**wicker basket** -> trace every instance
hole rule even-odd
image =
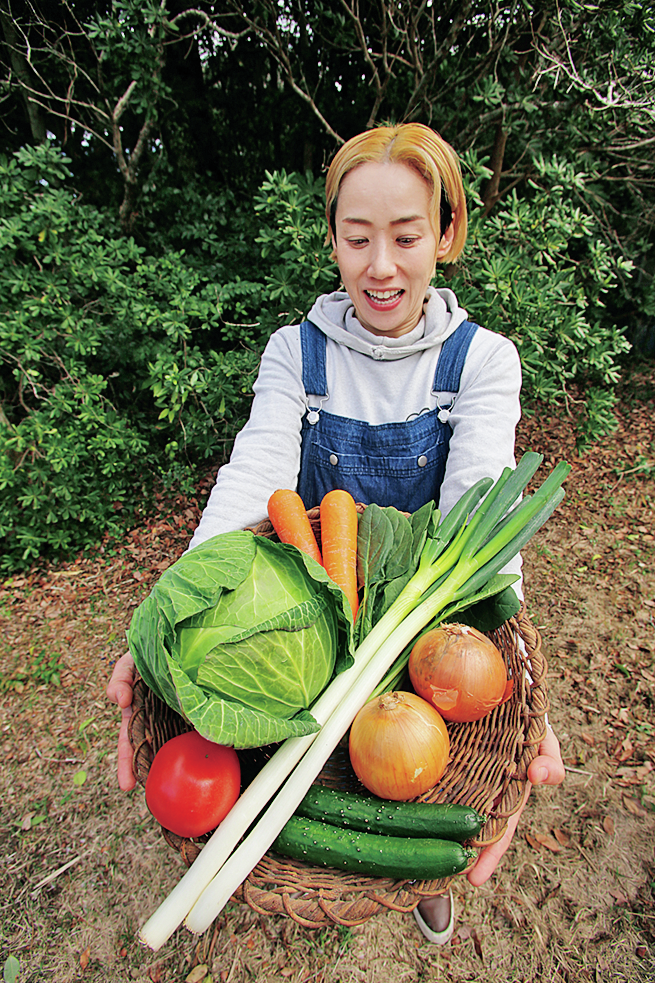
[[[452,751],[447,769],[436,787],[421,797],[422,801],[467,803],[488,817],[479,839],[471,845],[482,847],[502,838],[509,817],[519,809],[525,796],[527,769],[545,732],[545,716],[547,709],[546,663],[542,654],[540,635],[523,610],[490,636],[499,649],[515,681],[511,698],[479,722],[448,725]],[[282,858],[269,851],[236,892],[235,898],[261,913],[284,915],[311,929],[332,922],[347,926],[361,924],[382,910],[410,911],[424,898],[445,889],[450,880],[411,882],[377,878],[363,878]],[[136,681],[129,733],[134,753],[134,770],[138,781],[144,785],[154,754],[164,742],[190,728],[184,719],[159,700],[140,678]],[[331,757],[317,781],[337,788],[363,791],[350,766],[345,738]],[[165,841],[182,856],[188,866],[196,859],[207,836],[198,840],[184,839],[162,828]],[[275,748],[262,748],[239,752],[245,787]],[[273,536],[271,524],[265,521],[253,530],[257,534]],[[308,512],[320,542],[318,509]]]

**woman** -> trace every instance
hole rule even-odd
[[[335,154],[326,181],[328,235],[345,289],[318,298],[304,324],[284,327],[272,335],[262,358],[250,419],[236,439],[230,462],[222,468],[189,548],[214,535],[253,525],[265,517],[268,498],[279,487],[297,488],[307,508],[317,505],[328,489],[345,487],[357,500],[412,512],[434,498],[444,515],[480,477],[497,478],[505,466],[514,466],[514,434],[519,417],[520,361],[511,341],[471,323],[450,289],[430,287],[437,262],[455,262],[465,245],[467,226],[466,205],[458,158],[437,133],[419,123],[370,130],[351,139]],[[132,693],[133,663],[129,654],[118,662],[108,688],[108,697],[124,709],[119,752],[119,780],[123,788],[132,787],[131,754],[126,736]],[[454,931],[451,893],[422,901],[414,915],[428,940],[443,945]],[[557,739],[550,730],[528,772],[531,783],[559,784],[564,775]],[[480,885],[490,876],[510,842],[518,820],[515,816],[502,841],[484,850],[468,876],[471,884]],[[521,573],[519,556],[507,569]]]

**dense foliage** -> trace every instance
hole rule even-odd
[[[0,0],[0,57],[4,155],[0,160],[0,521],[5,569],[88,546],[108,530],[118,532],[146,506],[154,487],[192,482],[199,464],[222,461],[245,418],[259,355],[272,330],[303,315],[318,293],[338,286],[337,272],[323,243],[322,168],[343,139],[379,121],[417,119],[438,128],[463,155],[471,210],[471,236],[462,262],[442,272],[472,317],[516,341],[523,361],[525,406],[542,399],[570,415],[582,445],[613,427],[614,390],[630,340],[651,352],[655,311],[653,224],[655,85],[655,16],[650,6],[634,0],[608,0],[600,9],[581,0],[415,4],[408,0],[317,2],[274,0],[187,3],[183,0],[79,0],[70,4]]]
[[[245,423],[246,403],[258,357],[248,346],[229,352],[220,337],[218,288],[174,251],[153,257],[133,240],[113,235],[107,214],[82,203],[66,185],[68,160],[47,145],[18,152],[18,159],[0,159],[1,202],[0,235],[0,400],[0,534],[4,541],[5,563],[29,562],[49,552],[68,552],[97,540],[105,529],[117,531],[147,499],[156,478],[177,483],[189,473],[189,463],[217,456],[237,425]]]

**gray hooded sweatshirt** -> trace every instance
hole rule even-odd
[[[341,291],[319,297],[307,317],[327,336],[327,380],[329,397],[318,400],[303,390],[299,325],[286,326],[272,334],[261,360],[250,418],[237,437],[229,463],[220,468],[215,484],[189,548],[217,534],[250,526],[266,518],[268,497],[278,488],[296,489],[300,465],[302,419],[310,402],[332,413],[376,425],[401,421],[436,406],[440,396],[431,392],[441,344],[468,317],[450,289],[429,287],[423,316],[415,329],[398,338],[376,336],[358,322],[350,296]],[[505,466],[514,466],[514,435],[520,412],[521,369],[517,349],[506,337],[481,328],[474,335],[461,376],[460,389],[449,418],[452,432],[446,470],[438,504],[444,516],[464,492],[481,477],[497,478]],[[507,569],[520,571],[520,558]]]

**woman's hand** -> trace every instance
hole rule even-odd
[[[507,830],[501,839],[481,852],[475,865],[467,875],[470,883],[476,887],[486,883],[510,845],[532,787],[539,784],[557,785],[563,782],[565,774],[559,743],[550,725],[548,725],[546,734],[539,748],[539,754],[529,765],[526,797],[522,806],[509,820]]]
[[[120,787],[124,792],[132,789],[136,783],[132,765],[133,752],[128,736],[128,725],[132,712],[133,687],[134,675],[134,661],[131,653],[127,652],[116,663],[106,691],[108,699],[116,704],[121,708],[122,716],[118,740],[118,778]]]

